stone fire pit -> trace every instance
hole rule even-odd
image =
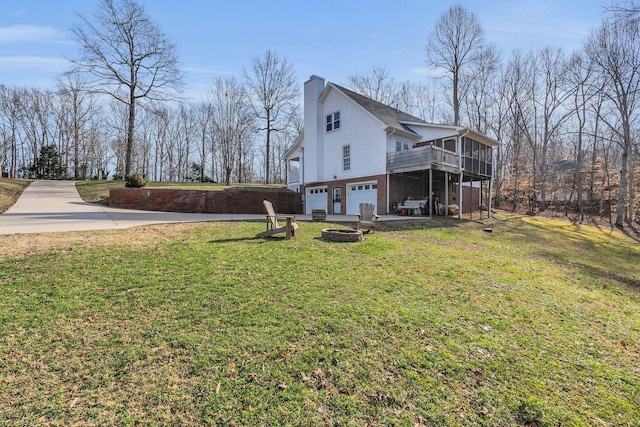
[[[359,242],[363,240],[363,236],[362,232],[357,230],[351,229],[322,229],[322,239],[329,242]]]

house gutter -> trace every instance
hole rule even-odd
[[[302,154],[302,177],[301,175],[302,181],[302,185],[304,186],[306,185],[304,177],[305,173],[305,168],[304,163],[305,159],[304,152],[304,147],[299,147],[299,150]]]

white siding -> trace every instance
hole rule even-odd
[[[408,148],[409,149],[413,148],[415,142],[405,138],[392,136],[391,138],[388,138],[387,153],[395,153],[396,151],[397,142],[399,142],[403,144],[406,144]]]
[[[386,173],[386,161],[387,139],[384,125],[343,94],[332,89],[328,94],[322,105],[323,117],[336,111],[340,111],[340,129],[328,132],[323,126],[324,138],[324,170],[320,172],[319,181],[327,181],[335,179],[346,179],[364,176],[378,175]],[[344,145],[350,145],[351,157],[351,170],[343,171],[342,157]]]
[[[458,135],[457,131],[453,129],[448,129],[436,128],[427,126],[413,125],[413,124],[408,126],[415,132],[422,136],[422,140],[427,141],[433,140],[441,138],[453,137]]]
[[[304,85],[304,141],[303,145],[304,149],[304,176],[305,182],[316,182],[320,180],[320,172],[318,167],[323,161],[323,154],[321,150],[323,143],[322,139],[323,131],[322,125],[324,117],[322,109],[319,103],[319,98],[324,88],[324,79],[313,75]]]

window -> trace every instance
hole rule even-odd
[[[300,178],[300,158],[290,159],[289,162],[288,177],[289,181],[287,182],[299,182]]]
[[[454,139],[449,139],[444,141],[444,150],[452,152],[456,152],[456,140]]]
[[[468,139],[470,138],[465,137],[464,140],[464,153],[466,157],[472,157],[472,140]]]
[[[336,130],[340,128],[340,112],[339,111],[333,113],[326,116],[326,131],[329,132],[329,131]]]
[[[333,187],[333,201],[337,203],[337,202],[341,202],[341,193],[342,195],[341,187]]]
[[[482,162],[486,161],[486,146],[482,144],[481,143],[479,147],[480,149],[479,156],[479,160]]]
[[[350,166],[350,145],[346,145],[344,146],[343,147],[343,171],[348,171],[351,169]]]
[[[405,142],[399,141],[397,139],[396,144],[396,152],[404,151],[409,149],[409,144]]]

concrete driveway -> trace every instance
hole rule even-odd
[[[142,211],[113,208],[84,202],[80,197],[73,181],[50,181],[42,180],[31,183],[12,207],[0,216],[0,234],[33,233],[113,229],[122,229],[141,225],[162,223],[249,220],[265,220],[264,215],[228,215],[162,212]]]
[[[55,181],[39,180],[31,183],[24,191],[16,203],[7,211],[0,215],[0,235],[24,233],[34,233],[118,229],[150,224],[189,222],[238,221],[265,221],[265,215],[253,214],[206,214],[145,211],[113,208],[85,202],[79,197],[74,181]],[[358,221],[355,215],[326,215],[326,222],[352,224]],[[425,217],[406,217],[394,215],[382,215],[378,221],[415,220],[425,219]],[[297,221],[312,221],[312,215],[296,215]]]

